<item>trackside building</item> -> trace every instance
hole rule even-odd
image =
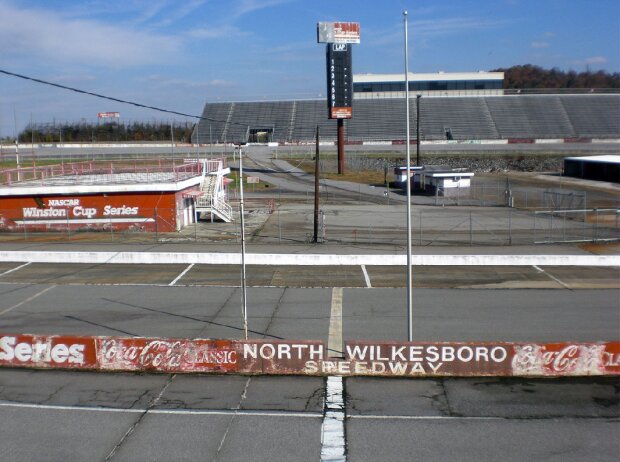
[[[92,163],[68,164],[59,166],[3,171],[5,183],[0,188],[0,232],[85,231],[124,231],[175,232],[194,222],[197,216],[197,200],[205,194],[201,189],[208,169],[207,162],[194,162],[175,166],[160,168],[147,167],[119,169],[112,166],[105,169]]]

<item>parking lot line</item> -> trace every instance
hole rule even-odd
[[[0,402],[0,408],[32,409],[58,411],[95,412],[114,413],[145,414],[178,415],[212,416],[229,416],[234,415],[240,417],[280,417],[313,418],[323,418],[323,414],[315,412],[304,412],[268,411],[246,410],[234,410],[230,409],[216,410],[190,409],[130,409],[87,406],[48,405],[40,404],[24,403]]]
[[[173,286],[190,270],[194,265],[194,263],[190,263],[187,268],[178,275],[173,281],[168,284],[169,286]]]
[[[559,279],[542,269],[536,265],[532,265],[534,269],[544,274],[559,284],[568,289],[571,289],[568,285]]]
[[[372,288],[371,281],[370,283],[370,278],[365,265],[361,265],[361,267],[364,277],[366,284],[366,285],[368,288]]]
[[[33,262],[28,262],[19,266],[6,271],[0,274],[0,277],[18,270],[31,264]]]
[[[342,315],[343,289],[340,287],[334,287],[332,290],[332,295],[330,321],[328,339],[328,356],[333,357],[343,357],[343,340]]]
[[[42,295],[48,291],[56,287],[56,285],[52,285],[44,289],[30,297],[0,312],[0,315],[6,314],[14,309],[19,307],[26,303],[27,303],[33,300]]]

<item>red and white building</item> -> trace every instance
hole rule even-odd
[[[200,212],[210,212],[227,221],[232,220],[232,213],[227,203],[224,176],[231,171],[224,167],[224,159],[191,161],[178,165],[135,166],[97,162],[86,162],[40,167],[21,168],[5,170],[0,173],[0,232],[28,232],[76,230],[129,230],[155,232],[175,232],[194,222]]]

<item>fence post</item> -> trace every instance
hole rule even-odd
[[[469,235],[470,233],[469,241],[469,245],[471,246],[473,242],[473,234],[472,213],[470,209],[469,214]]]
[[[277,210],[278,231],[278,242],[281,243],[281,233],[282,235],[281,228],[281,224],[279,210],[280,205],[278,205]]]
[[[566,242],[566,218],[567,212],[564,212],[563,222],[562,227],[563,225],[563,241]]]
[[[595,213],[595,227],[594,242],[597,242],[598,238],[598,209],[596,208],[594,209]]]
[[[508,219],[509,231],[509,245],[512,245],[512,208],[510,208],[508,209],[509,213]]]
[[[550,235],[549,239],[552,241],[553,241],[554,231],[553,224],[554,226],[554,212],[552,209],[551,213],[550,228]]]
[[[155,208],[154,211],[155,229],[155,234],[156,242],[158,242],[158,219],[157,208]]]
[[[525,194],[525,207],[527,210],[528,206],[528,192],[526,189]]]
[[[420,210],[419,219],[419,245],[422,246],[422,235],[423,231],[422,218],[422,210]]]

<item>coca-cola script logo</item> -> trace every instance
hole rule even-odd
[[[595,372],[599,369],[601,355],[604,350],[604,346],[598,345],[583,345],[573,344],[559,345],[555,348],[551,345],[532,345],[515,346],[515,353],[512,363],[514,374],[528,374],[557,375]]]
[[[143,369],[176,370],[216,369],[220,366],[236,364],[237,360],[237,352],[232,349],[211,348],[207,343],[199,344],[195,342],[178,340],[174,341],[137,339],[110,339],[102,341],[99,351],[102,366],[111,369]]]

